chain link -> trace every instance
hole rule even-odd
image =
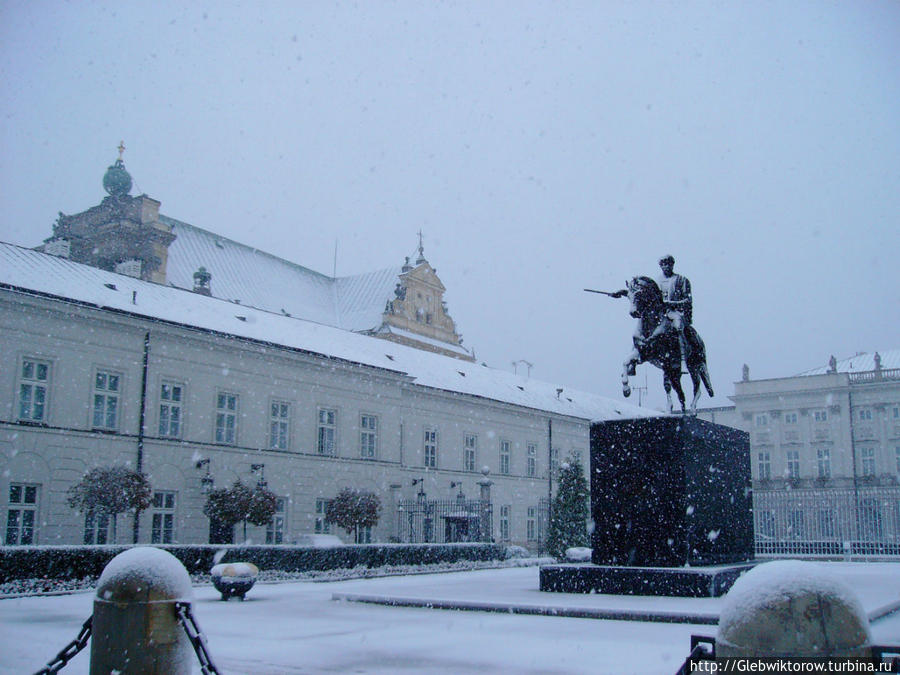
[[[220,671],[215,666],[207,649],[205,637],[202,633],[192,613],[191,604],[187,602],[175,602],[175,608],[176,612],[195,651],[201,666],[201,673],[204,675],[221,675]]]
[[[60,651],[54,659],[48,662],[47,666],[35,673],[35,675],[51,675],[56,673],[69,663],[71,659],[87,646],[92,630],[92,615],[84,623],[76,638]]]

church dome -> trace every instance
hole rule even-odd
[[[130,192],[132,185],[132,178],[125,168],[122,159],[118,159],[115,164],[109,167],[103,178],[103,186],[109,195],[116,197],[121,197],[125,196]]]

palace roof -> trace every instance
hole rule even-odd
[[[241,281],[241,263],[252,249],[223,240],[224,250],[236,267],[232,281],[226,281],[228,273],[223,267],[212,280],[242,293],[229,301],[188,291],[183,269],[173,280],[174,287],[144,281],[10,244],[0,243],[0,287],[53,298],[95,308],[254,341],[393,372],[421,386],[483,398],[592,421],[655,416],[659,413],[589,393],[529,378],[479,364],[429,352],[339,328],[328,320],[320,322],[288,316],[293,313],[289,307],[260,308],[248,305],[260,290],[255,281]],[[363,314],[366,298],[383,280],[378,273],[342,279],[345,287],[334,291],[342,300],[335,304],[350,326],[354,313]],[[303,289],[312,289],[313,298],[295,301],[310,303],[313,309],[328,312],[322,289],[316,286],[329,278],[273,257],[274,274],[302,285],[295,294],[301,297]],[[216,246],[213,234],[182,224],[185,246]]]

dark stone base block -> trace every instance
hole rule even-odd
[[[754,558],[749,434],[691,417],[666,416],[653,418],[595,423],[591,428],[591,502],[594,525],[592,536],[592,563],[599,566],[669,567],[680,569],[687,563],[694,569],[711,566],[739,564]]]
[[[718,597],[725,594],[740,575],[752,568],[756,563],[749,562],[739,564],[701,567],[664,568],[660,567],[633,567],[566,564],[542,566],[540,570],[540,591],[556,592],[689,597]]]

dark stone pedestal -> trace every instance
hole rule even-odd
[[[692,568],[635,567],[584,565],[556,565],[542,566],[540,570],[540,591],[554,592],[613,594],[622,595],[649,595],[687,597],[718,597],[726,593],[740,575],[753,567],[753,563]]]
[[[754,555],[749,440],[747,433],[692,417],[665,417],[597,423],[591,427],[591,508],[595,527],[592,537],[592,562],[596,565],[651,567],[694,567],[751,561]]]
[[[591,459],[590,464],[591,510],[594,526],[592,537],[592,565],[560,565],[541,568],[541,590],[569,592],[662,595],[705,597],[723,595],[742,572],[752,567],[754,554],[749,438],[747,433],[692,417],[666,416],[595,423],[591,428]]]

